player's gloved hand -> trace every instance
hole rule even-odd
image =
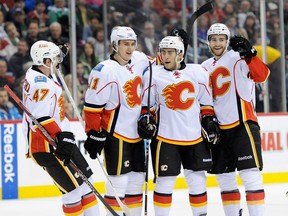
[[[67,166],[70,162],[71,157],[74,149],[76,146],[76,142],[74,136],[74,135],[72,132],[64,131],[56,134],[56,138],[55,140],[57,147],[56,145],[55,155],[62,161],[63,161],[65,166]]]
[[[171,31],[170,36],[177,36],[182,38],[184,46],[185,54],[188,46],[189,40],[189,38],[187,32],[183,29],[179,29],[175,28]]]
[[[144,113],[143,115],[142,113],[138,119],[137,124],[137,128],[139,136],[144,139],[150,139],[155,135],[157,128],[156,123],[152,115],[147,113]]]
[[[211,115],[207,115],[202,117],[201,126],[202,124],[202,131],[204,138],[206,138],[208,142],[210,148],[213,148],[218,145],[218,144],[220,140],[220,134],[219,125],[216,117]]]
[[[247,39],[241,36],[234,36],[230,38],[230,46],[234,51],[239,52],[241,58],[251,58],[257,55],[257,51],[256,50]]]
[[[87,138],[84,144],[84,148],[86,149],[89,154],[91,159],[96,159],[98,153],[100,155],[102,150],[104,147],[106,139],[106,132],[102,130],[101,132],[98,132],[94,130],[90,130],[87,134],[88,137]]]

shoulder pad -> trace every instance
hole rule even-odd
[[[34,79],[34,81],[35,83],[40,82],[47,82],[47,77],[40,75],[38,77],[37,75]]]
[[[92,69],[100,72],[101,72],[101,71],[104,66],[104,64],[98,64]]]

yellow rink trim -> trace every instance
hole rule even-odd
[[[22,198],[30,198],[49,197],[58,196],[62,194],[60,193],[55,185],[46,185],[44,186],[21,186],[19,189],[19,199]],[[280,173],[263,173],[263,176],[264,184],[277,183],[288,183],[288,172],[282,172]],[[183,189],[187,188],[187,186],[184,177],[180,177],[176,179],[175,189]],[[210,187],[216,187],[217,185],[216,179],[214,175],[208,175],[207,178],[207,186]],[[94,184],[95,188],[100,192],[98,193],[104,194],[105,190],[104,186],[104,182],[96,182],[98,183]],[[152,190],[154,189],[154,185],[152,180],[149,180],[148,186],[148,190]],[[242,186],[241,180],[238,175],[238,184]],[[0,199],[2,199],[2,188],[0,188]]]

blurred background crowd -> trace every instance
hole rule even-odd
[[[76,43],[77,61],[76,65],[77,81],[77,104],[82,111],[84,93],[88,83],[88,77],[91,70],[97,63],[109,58],[110,44],[109,39],[112,28],[117,25],[124,25],[131,26],[138,36],[138,44],[137,49],[152,57],[156,57],[160,40],[174,28],[182,28],[183,1],[185,1],[187,19],[193,12],[193,0],[107,0],[107,14],[103,15],[103,0],[76,0]],[[30,55],[30,48],[33,43],[42,39],[57,43],[70,43],[69,24],[70,13],[69,6],[69,0],[0,0],[0,120],[21,119],[22,111],[16,108],[3,86],[7,83],[18,96],[22,99],[22,86],[27,69],[33,64]],[[241,35],[249,39],[258,51],[258,55],[261,56],[260,0],[215,0],[215,6],[214,10],[201,16],[197,21],[197,59],[199,64],[211,56],[206,41],[207,31],[211,24],[218,22],[225,23],[231,32],[231,36]],[[282,54],[288,61],[288,0],[284,0],[283,5],[284,21],[285,53],[281,53],[280,37],[281,33],[279,11],[279,0],[267,0],[266,4],[267,52],[267,63],[272,71],[269,80],[269,90],[270,112],[282,112],[281,90],[278,86],[281,82],[280,67]],[[68,88],[72,92],[73,77],[71,73],[71,66],[69,53],[60,67]],[[264,112],[263,99],[267,93],[259,83],[256,87],[257,112]],[[188,49],[186,62],[194,62],[194,53],[192,42]],[[66,114],[69,118],[73,118],[73,109],[70,103],[66,99]],[[198,7],[206,3],[206,0],[197,0]],[[104,33],[107,28],[107,34]]]

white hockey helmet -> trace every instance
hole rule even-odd
[[[137,36],[132,28],[127,26],[117,26],[113,28],[112,31],[110,38],[112,44],[115,44],[113,45],[118,46],[119,41],[122,40],[135,40],[135,41],[137,45]]]
[[[183,42],[181,38],[177,36],[168,36],[164,37],[160,42],[159,45],[159,53],[161,49],[166,48],[171,48],[176,49],[176,53],[178,54],[182,52],[183,54],[184,52],[184,46]]]
[[[211,25],[208,31],[207,32],[207,41],[209,41],[210,34],[211,35],[226,35],[227,37],[228,42],[229,42],[230,36],[230,32],[226,25],[221,23],[216,23],[212,25]]]
[[[50,59],[54,63],[57,59],[59,63],[58,56],[59,58],[61,52],[59,47],[55,44],[51,42],[42,40],[40,40],[36,42],[31,46],[30,54],[33,61],[34,65],[44,65],[44,64],[43,60],[47,58]]]

